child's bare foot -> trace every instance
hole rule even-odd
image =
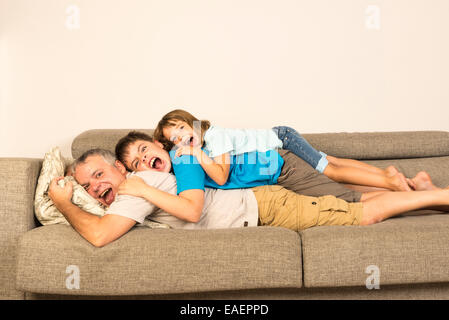
[[[412,179],[406,178],[406,180],[408,184],[411,189],[416,191],[416,185],[414,181]]]
[[[391,177],[395,175],[399,172],[395,167],[391,165],[384,169],[385,173],[387,177]]]
[[[390,189],[396,191],[412,191],[412,190],[407,181],[407,180],[403,174],[399,172],[396,173],[396,174],[387,178],[391,187]]]
[[[389,181],[392,190],[397,191],[412,191],[415,187],[414,182],[410,179],[406,178],[403,174],[398,171],[397,168],[392,165],[384,169],[385,173],[386,176]]]
[[[422,172],[418,172],[418,173],[412,180],[416,187],[415,188],[416,191],[427,191],[440,189],[434,185],[429,174],[424,171],[420,171]]]

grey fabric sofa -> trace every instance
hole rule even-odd
[[[185,230],[134,228],[120,239],[102,248],[93,247],[68,225],[40,226],[34,216],[33,205],[34,193],[42,163],[41,159],[0,158],[0,260],[0,299],[111,299],[373,299],[449,299],[449,215],[426,211],[426,215],[419,216],[414,212],[367,227],[315,227],[299,233],[276,227],[259,227],[213,230]],[[410,177],[425,169],[432,177],[436,185],[444,187],[449,185],[449,132],[426,131],[420,132],[347,133],[304,134],[315,147],[331,155],[359,159],[383,167],[393,164]],[[116,130],[92,130],[84,132],[73,140],[71,155],[75,158],[86,150],[96,146],[114,150],[116,141],[130,130]],[[67,285],[74,265],[77,270],[78,286]]]

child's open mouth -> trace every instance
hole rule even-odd
[[[158,170],[163,168],[163,162],[160,158],[156,157],[155,157],[151,159],[149,163],[150,168]]]
[[[182,141],[182,145],[186,146],[190,146],[192,147],[196,145],[196,141],[197,141],[194,136],[186,136]]]

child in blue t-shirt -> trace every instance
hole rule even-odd
[[[256,155],[256,165],[250,168],[261,171],[264,167],[257,167],[258,161],[278,168],[279,172],[271,170],[271,180],[264,184],[275,184],[283,163],[282,158],[274,150],[278,148],[289,150],[305,161],[317,170],[337,182],[376,187],[398,191],[411,191],[412,181],[403,177],[395,168],[391,166],[384,170],[360,161],[333,157],[318,151],[314,148],[294,129],[280,125],[271,129],[226,129],[211,125],[209,121],[201,121],[186,111],[178,109],[167,113],[159,122],[154,133],[154,139],[161,142],[167,150],[176,149],[171,151],[172,161],[176,161],[176,157],[183,155],[193,155],[197,160],[206,173],[209,186],[217,188],[236,188],[248,186],[252,178],[257,179],[256,170],[251,173],[243,172],[242,167],[236,166],[236,161],[245,161],[245,155]]]
[[[190,175],[189,172],[194,170],[195,165],[207,174],[201,178],[205,187],[220,189],[232,189],[256,187],[256,186],[277,184],[277,181],[281,173],[284,162],[284,160],[276,150],[268,150],[264,152],[250,152],[242,154],[229,156],[228,173],[227,180],[223,183],[219,184],[209,176],[200,161],[196,156],[190,157],[180,157],[176,155],[176,151],[173,150],[169,152],[173,166],[173,170],[178,182],[178,193],[185,189],[183,185],[186,180],[190,190],[192,181],[197,174]],[[208,153],[207,149],[201,152]],[[178,176],[182,173],[183,177]]]

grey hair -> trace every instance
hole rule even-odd
[[[114,166],[117,159],[114,153],[108,150],[98,148],[96,149],[92,149],[85,152],[77,159],[75,160],[71,166],[71,170],[72,169],[74,173],[76,169],[80,164],[84,164],[89,157],[94,156],[101,156],[104,160],[106,162],[109,164]]]

